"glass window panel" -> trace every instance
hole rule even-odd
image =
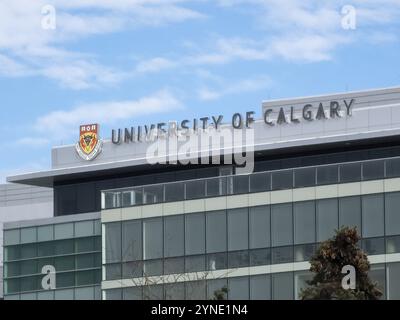
[[[56,284],[57,288],[72,287],[76,286],[75,285],[75,272],[68,272],[66,273],[57,273],[56,282]]]
[[[248,249],[248,208],[242,208],[236,209],[228,210],[228,250],[230,251],[237,250],[241,250]]]
[[[85,287],[83,288],[76,288],[75,291],[75,300],[94,300],[94,291],[93,287]]]
[[[381,238],[367,238],[362,240],[362,244],[363,250],[369,255],[385,254],[385,242],[383,237]]]
[[[309,261],[314,254],[315,252],[315,245],[313,244],[307,244],[303,245],[299,245],[294,247],[294,261],[297,262]]]
[[[190,214],[185,217],[186,221],[185,232],[185,250],[187,255],[194,254],[201,254],[205,252],[205,213],[200,213],[198,214]]]
[[[154,276],[158,276],[163,274],[163,260],[159,259],[157,260],[152,260],[144,261],[144,277]]]
[[[41,292],[37,292],[37,300],[54,300],[54,291],[43,291]]]
[[[71,254],[75,252],[74,247],[74,241],[73,239],[69,239],[67,240],[56,241],[54,242],[55,248],[55,253],[56,255]]]
[[[364,238],[371,237],[378,237],[384,235],[384,199],[382,194],[372,194],[368,195],[362,196],[362,235]]]
[[[236,176],[232,176],[227,179],[232,183],[232,194],[238,194],[249,193],[249,175],[238,175]]]
[[[91,220],[89,221],[87,221],[75,222],[75,237],[83,237],[90,236],[94,235],[94,228],[93,221]]]
[[[254,266],[267,265],[271,264],[271,253],[270,249],[255,249],[249,251],[250,259],[250,266]]]
[[[37,234],[38,240],[39,242],[44,241],[49,241],[54,240],[54,232],[53,225],[47,225],[45,226],[39,226],[37,229]]]
[[[362,166],[363,180],[381,179],[384,178],[384,161],[382,160],[378,160],[376,161],[368,161],[363,163]]]
[[[200,281],[185,282],[185,299],[188,300],[205,300],[206,298],[206,281],[204,280],[198,280]]]
[[[143,199],[145,204],[158,203],[163,202],[164,197],[163,194],[164,192],[163,185],[154,185],[152,186],[145,186],[144,189]]]
[[[294,216],[294,243],[296,244],[311,243],[315,242],[316,238],[315,231],[315,201],[305,201],[303,202],[296,202],[293,204]]]
[[[96,202],[95,203],[96,194],[95,183],[91,182],[93,183],[81,183],[71,186],[76,189],[76,206],[77,212],[83,213],[96,211],[95,210],[95,206]]]
[[[400,263],[391,263],[387,264],[387,273],[388,293],[388,297],[386,297],[390,300],[400,300],[400,289],[399,291],[400,283]]]
[[[100,236],[101,236],[102,233],[101,228],[101,221],[99,220],[94,220],[94,234]],[[101,237],[100,238],[101,240]]]
[[[164,274],[181,274],[185,272],[185,267],[184,263],[185,261],[183,257],[178,257],[180,258],[174,258],[164,259]]]
[[[180,183],[175,183],[165,184],[165,201],[180,201],[184,200],[184,183],[182,182],[178,182]]]
[[[134,188],[124,191],[122,191],[122,206],[125,207],[134,206],[143,204],[143,188]]]
[[[250,239],[250,248],[254,249],[259,248],[270,247],[270,206],[259,206],[250,208],[249,214],[250,234],[249,233]]]
[[[37,260],[26,260],[20,262],[20,271],[21,275],[32,275],[37,273],[38,272],[37,265]]]
[[[121,300],[122,298],[122,289],[109,289],[111,290],[107,290],[103,291],[105,292],[106,300]]]
[[[164,288],[165,292],[165,299],[168,300],[184,300],[185,298],[185,288],[184,283],[175,283],[171,284],[165,284]]]
[[[75,251],[78,253],[86,252],[90,252],[95,251],[94,244],[94,238],[92,237],[88,237],[86,238],[81,238],[75,239]],[[121,235],[117,236],[120,237],[120,236]]]
[[[346,164],[341,164],[339,168],[340,172],[340,182],[347,182],[360,181],[361,179],[361,164],[359,163],[350,163]]]
[[[77,255],[76,258],[76,268],[79,269],[87,269],[96,267],[100,267],[100,265],[98,266],[95,265],[95,255],[93,254],[85,254],[83,255]]]
[[[206,270],[205,265],[205,255],[199,255],[197,256],[189,256],[185,257],[185,272],[195,272],[204,271]]]
[[[263,173],[257,173],[250,175],[250,192],[258,192],[269,191],[271,188],[271,175],[269,172]]]
[[[4,293],[7,294],[15,293],[20,292],[20,279],[18,278],[14,279],[12,279],[4,280]]]
[[[295,272],[294,279],[295,291],[295,295],[296,293],[295,299],[298,300],[300,299],[300,294],[302,289],[305,289],[310,286],[307,283],[307,281],[309,281],[313,278],[313,274],[311,272],[307,271],[302,271],[298,272]]]
[[[293,290],[294,292],[293,284],[293,272],[286,272],[284,273],[272,274],[272,287],[273,299],[276,300],[293,300]]]
[[[338,166],[336,165],[328,165],[330,166],[325,166],[317,167],[317,185],[334,184],[338,183]]]
[[[148,285],[143,287],[143,299],[146,300],[162,300],[163,298],[163,285]]]
[[[141,287],[137,287],[124,288],[123,290],[123,300],[142,300],[142,287]]]
[[[105,244],[106,248],[105,249],[106,263],[117,262],[121,261],[121,225],[120,221],[115,223],[109,223],[105,224]]]
[[[225,269],[227,268],[227,253],[214,253],[216,254],[211,254],[207,255],[207,266],[209,271]]]
[[[272,253],[272,263],[275,264],[286,263],[293,262],[293,247],[291,246],[287,246],[285,247],[279,247],[273,248],[271,249]]]
[[[219,178],[207,179],[206,181],[207,195],[208,197],[217,196],[221,196],[226,194],[227,186],[227,182],[226,177],[217,177]]]
[[[26,245],[21,245],[20,250],[20,258],[22,259],[26,259],[33,258],[37,256],[37,245],[35,244],[24,244]]]
[[[37,272],[40,273],[42,272],[42,268],[45,266],[54,266],[55,269],[55,262],[54,258],[45,258],[43,259],[38,259],[37,262]],[[56,268],[56,272],[58,271]]]
[[[184,215],[178,215],[176,216],[170,216],[164,218],[164,257],[184,256]]]
[[[243,250],[245,251],[229,252],[228,255],[228,268],[235,268],[248,267],[249,265],[249,255],[248,250]]]
[[[229,289],[228,294],[230,300],[248,300],[249,298],[249,277],[235,277],[229,279],[228,286]]]
[[[227,279],[219,279],[215,280],[208,280],[207,283],[207,299],[211,300],[215,300],[216,296],[216,292],[222,290],[223,288],[227,288]],[[224,298],[224,300],[227,300],[227,296],[225,293]]]
[[[386,160],[386,177],[390,178],[393,177],[399,177],[400,175],[400,158],[396,158],[398,159],[390,159]]]
[[[269,275],[259,275],[255,276],[251,276],[250,279],[250,299],[253,300],[271,300],[271,276]]]
[[[399,253],[400,251],[400,236],[396,236],[394,237],[387,237],[386,240],[386,253],[390,254],[393,253]]]
[[[381,300],[387,299],[386,298],[386,284],[385,265],[383,264],[373,264],[375,265],[371,265],[370,271],[368,273],[369,276],[372,281],[376,283],[379,289],[380,291],[381,289],[382,295]]]
[[[4,264],[4,276],[5,278],[10,277],[12,277],[20,275],[20,262],[10,262]],[[2,277],[3,277],[2,273],[1,276]]]
[[[141,261],[136,261],[132,262],[127,262],[122,264],[122,277],[125,278],[135,278],[142,277],[143,273],[143,262]]]
[[[157,218],[153,219],[149,219],[143,220],[143,239],[144,241],[143,245],[144,251],[143,253],[144,259],[149,259],[162,258],[163,254],[163,227],[162,218]]]
[[[29,300],[27,301],[37,300],[36,297],[36,293],[24,293],[26,294],[21,294],[20,296],[20,300]]]
[[[395,192],[393,193],[386,193],[385,196],[385,231],[386,235],[400,235],[400,192]]]
[[[51,256],[54,255],[55,249],[55,247],[54,242],[44,242],[42,243],[38,243],[37,247],[38,253],[37,253],[39,257]]]
[[[76,273],[76,284],[77,286],[81,286],[93,284],[96,282],[94,282],[95,278],[95,274],[93,270],[89,270],[91,271],[81,271]]]
[[[206,218],[207,252],[209,253],[225,251],[227,250],[227,241],[226,218],[226,211],[216,211],[214,212],[210,212],[206,214]]]
[[[54,292],[55,298],[55,300],[73,300],[74,298],[74,289],[66,289],[62,290],[57,290]]]
[[[36,236],[36,227],[32,227],[28,228],[22,228],[21,231],[21,243],[32,243],[37,241]]]
[[[357,231],[361,236],[361,199],[358,195],[354,197],[349,197],[339,198],[339,226],[357,227]]]
[[[8,261],[13,260],[18,260],[20,257],[20,246],[11,246],[7,247],[4,247],[4,259]]]
[[[272,246],[281,246],[286,245],[293,244],[293,233],[292,210],[292,206],[291,202],[286,204],[280,204],[271,206],[271,219],[272,241]]]
[[[304,187],[315,186],[316,180],[316,169],[313,167],[309,168],[294,169],[294,173],[295,177],[294,176],[295,187]]]
[[[205,196],[206,191],[205,180],[196,180],[194,181],[186,182],[186,199],[191,199],[204,198]]]
[[[74,236],[74,224],[72,223],[65,223],[63,224],[58,224],[54,226],[55,239],[58,240],[58,239],[62,239],[73,238]]]
[[[25,277],[20,279],[20,288],[21,292],[31,291],[39,289],[38,277],[37,276],[33,276],[31,277]]]
[[[12,245],[19,244],[20,242],[20,229],[15,229],[13,230],[4,230],[4,245]]]
[[[280,171],[272,172],[272,190],[286,189],[290,189],[293,188],[293,170],[284,170]]]
[[[75,257],[73,256],[67,256],[63,257],[56,257],[55,260],[55,266],[56,272],[63,271],[70,271],[75,269]]]
[[[338,203],[337,199],[324,199],[322,200],[317,200],[317,241],[319,242],[324,241],[330,238],[335,235],[335,230],[338,229]]]
[[[142,260],[142,222],[139,220],[135,220],[131,221],[127,221],[122,223],[122,261],[129,261]]]

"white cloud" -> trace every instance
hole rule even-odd
[[[48,134],[55,140],[67,137],[72,133],[76,131],[76,127],[83,123],[88,123],[97,122],[104,125],[111,124],[118,120],[171,111],[183,108],[181,101],[176,98],[172,93],[167,90],[162,90],[151,95],[136,100],[128,101],[114,101],[94,103],[82,104],[75,107],[70,110],[64,110],[54,111],[37,119],[35,126],[36,131]],[[66,136],[59,136],[64,134]]]
[[[141,61],[136,67],[136,71],[140,73],[146,73],[157,72],[172,68],[176,66],[176,63],[168,59],[160,57],[157,57],[152,59]]]
[[[220,82],[217,89],[211,89],[207,87],[203,87],[198,91],[198,95],[201,100],[209,101],[210,100],[215,100],[227,95],[231,95],[262,90],[271,87],[272,81],[269,77],[265,76],[258,76],[252,78],[244,79],[234,82],[219,81]]]

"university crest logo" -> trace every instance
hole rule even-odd
[[[84,125],[80,126],[80,134],[79,141],[76,145],[76,150],[80,157],[88,161],[92,160],[101,153],[102,149],[102,141],[99,137],[99,124],[91,124],[89,125]]]

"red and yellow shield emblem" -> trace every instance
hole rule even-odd
[[[76,146],[77,151],[80,156],[85,160],[92,160],[101,152],[102,142],[99,138],[99,124],[91,124],[89,125],[84,125],[80,126],[80,134],[79,141]]]

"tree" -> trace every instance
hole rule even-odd
[[[214,291],[214,295],[212,299],[210,300],[226,300],[227,298],[228,290],[229,289],[225,286],[220,289]]]
[[[322,243],[310,261],[311,265],[310,271],[315,273],[314,278],[306,283],[310,286],[301,290],[300,295],[301,299],[306,300],[312,299],[339,300],[377,300],[382,296],[382,292],[378,289],[377,284],[372,282],[368,275],[370,265],[366,254],[357,246],[360,238],[355,228],[344,227],[336,231],[336,235],[332,238]],[[342,285],[342,279],[347,275],[342,273],[343,266],[353,266],[355,270],[355,277],[356,281],[355,289],[345,289]]]

